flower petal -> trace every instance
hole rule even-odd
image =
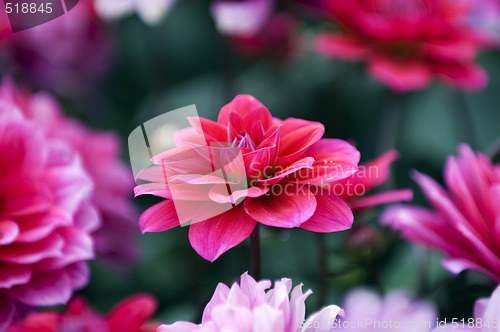
[[[315,49],[321,54],[325,56],[333,57],[345,60],[357,60],[365,58],[369,52],[369,48],[360,42],[354,37],[344,35],[340,35],[328,33],[317,35],[315,42]]]
[[[335,195],[316,195],[317,207],[313,216],[307,221],[300,225],[301,228],[311,231],[324,233],[342,231],[351,228],[354,218],[352,211],[344,201]]]
[[[140,216],[139,223],[140,228],[143,234],[147,232],[160,232],[165,231],[180,225],[175,206],[172,200],[166,200],[156,204],[149,208]]]
[[[316,210],[317,204],[315,197],[305,186],[297,186],[291,183],[279,188],[285,192],[275,196],[272,191],[270,195],[261,196],[257,198],[248,199],[244,201],[245,211],[254,219],[265,225],[276,227],[289,228],[298,227],[312,216]]]
[[[222,254],[240,243],[248,237],[256,226],[256,221],[246,214],[242,205],[239,205],[222,214],[207,220],[190,225],[189,234],[189,238],[192,246],[198,254],[207,260],[213,262]]]
[[[108,315],[107,320],[111,331],[116,331],[129,332],[140,331],[142,326],[153,316],[157,308],[157,301],[152,297],[145,294],[139,294],[141,295],[136,295],[125,300],[118,304]]]
[[[429,84],[431,79],[431,73],[429,68],[424,64],[417,62],[400,62],[386,57],[378,56],[374,56],[369,63],[369,71],[374,77],[396,91],[401,92],[423,88]]]

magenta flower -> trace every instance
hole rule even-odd
[[[283,121],[272,117],[268,109],[252,96],[240,95],[222,109],[216,122],[201,118],[190,118],[192,126],[177,133],[178,148],[153,157],[152,162],[160,166],[146,169],[138,178],[150,182],[136,187],[136,195],[153,194],[167,199],[144,212],[140,219],[140,226],[143,232],[159,232],[190,222],[189,238],[192,246],[204,258],[212,262],[226,251],[240,243],[250,235],[258,222],[268,226],[287,228],[297,227],[316,232],[334,232],[349,229],[353,221],[352,211],[346,203],[329,190],[327,185],[346,178],[356,172],[360,154],[353,146],[343,140],[333,139],[321,139],[325,129],[320,123],[291,118]],[[211,175],[210,159],[228,158],[226,149],[215,148],[223,142],[240,155],[230,157],[235,161],[225,164],[228,179]],[[167,180],[164,176],[166,170],[174,170],[179,173]],[[227,190],[228,186],[232,187],[231,194]],[[200,144],[208,144],[212,149]],[[205,168],[208,159],[208,172]]]
[[[47,94],[41,93],[32,95],[27,91],[20,91],[11,81],[7,80],[0,87],[0,100],[12,106],[20,109],[26,117],[37,123],[43,130],[46,136],[63,141],[76,151],[81,161],[83,167],[92,179],[95,189],[86,201],[91,212],[102,221],[101,226],[92,234],[97,254],[108,259],[112,262],[121,265],[135,259],[139,253],[136,245],[138,233],[136,225],[138,214],[131,202],[131,193],[134,185],[130,170],[120,159],[120,139],[110,132],[102,132],[89,129],[78,122],[65,117],[57,102]]]
[[[493,165],[488,157],[480,153],[474,153],[469,146],[462,144],[459,148],[459,157],[449,157],[445,167],[444,178],[447,189],[443,188],[428,176],[415,172],[414,178],[420,186],[433,209],[411,206],[396,206],[388,208],[381,217],[383,223],[401,231],[403,237],[412,241],[440,250],[448,256],[442,261],[443,266],[455,274],[467,269],[480,270],[496,280],[500,280],[500,248],[498,247],[500,211],[500,165]]]
[[[179,322],[169,325],[162,325],[158,328],[157,332],[220,332],[227,331],[250,332],[328,332],[329,328],[319,329],[305,328],[305,301],[312,292],[310,290],[305,293],[302,292],[302,284],[295,287],[291,293],[292,287],[292,280],[284,278],[276,282],[273,288],[267,291],[272,286],[269,280],[257,282],[245,272],[241,277],[240,284],[236,283],[229,287],[221,283],[217,287],[210,301],[204,310],[201,324],[197,325],[189,322]],[[311,318],[322,317],[329,321],[335,319],[338,314],[342,314],[342,310],[338,307],[333,305],[323,309],[319,312],[312,315]]]
[[[401,290],[392,291],[382,297],[374,292],[362,288],[358,288],[351,291],[347,294],[343,302],[343,308],[345,313],[344,317],[337,319],[334,323],[330,323],[336,330],[340,329],[354,331],[386,331],[384,330],[397,331],[430,332],[436,323],[437,311],[433,304],[423,301],[416,301],[407,291]],[[324,321],[317,321],[317,324],[324,323]]]
[[[487,74],[484,69],[474,62],[477,51],[489,44],[489,37],[469,24],[468,20],[471,10],[464,1],[444,0],[397,0],[389,1],[379,0],[373,1],[351,0],[340,1],[332,0],[324,0],[324,10],[339,26],[339,32],[320,34],[316,41],[316,48],[322,55],[347,60],[365,61],[371,75],[395,91],[405,91],[425,88],[434,77],[462,89],[476,90],[484,88],[487,82]]]
[[[49,306],[67,303],[75,289],[81,288],[88,282],[88,271],[85,261],[94,257],[93,244],[91,233],[99,227],[99,220],[88,203],[93,187],[91,179],[84,170],[76,152],[64,141],[48,137],[40,126],[35,121],[25,118],[18,108],[1,98],[0,103],[0,204],[0,330],[3,330],[16,313],[17,305],[32,306]]]
[[[155,332],[158,324],[148,321],[156,310],[157,306],[156,300],[151,296],[144,294],[138,294],[130,297],[117,304],[108,315],[102,316],[97,313],[91,308],[87,304],[82,298],[74,298],[68,304],[66,312],[50,311],[35,312],[27,316],[22,322],[16,323],[12,323],[6,331],[11,332],[74,332],[78,331],[87,332]]]
[[[474,308],[474,318],[465,319],[465,320],[459,319],[453,320],[454,321],[443,326],[436,327],[432,332],[443,332],[462,331],[466,330],[471,331],[498,331],[500,324],[499,320],[500,302],[500,287],[497,287],[490,298],[483,298],[476,300]]]

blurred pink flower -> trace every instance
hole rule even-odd
[[[192,247],[205,259],[213,261],[226,251],[240,243],[250,235],[258,222],[268,226],[287,228],[299,227],[316,232],[334,232],[349,229],[353,222],[353,215],[349,206],[325,186],[350,176],[357,171],[360,154],[351,144],[339,139],[321,139],[325,127],[320,123],[291,118],[283,121],[272,117],[268,109],[252,96],[239,95],[230,103],[222,108],[217,122],[202,118],[189,118],[192,126],[177,133],[177,148],[153,157],[152,161],[158,166],[147,169],[137,178],[151,182],[136,187],[136,195],[151,194],[168,199],[144,211],[140,219],[140,226],[143,232],[155,232],[164,231],[194,219],[190,226],[189,237]],[[227,165],[230,181],[210,175],[200,176],[205,173],[201,148],[209,149],[206,145],[214,147],[227,141],[231,149],[239,151],[243,165]],[[177,197],[173,198],[175,186],[164,177],[165,168],[186,169],[186,173],[174,177],[186,182]],[[212,207],[230,205],[226,212],[211,214]],[[179,216],[175,208],[182,204],[189,215],[185,218]],[[211,148],[209,159],[224,153],[224,149]],[[229,194],[226,186],[238,187]],[[175,150],[183,151],[176,155]]]
[[[466,269],[474,269],[482,271],[496,280],[500,280],[500,248],[497,241],[500,236],[500,166],[492,164],[491,160],[481,153],[474,153],[469,146],[462,144],[459,148],[459,157],[449,157],[444,170],[444,179],[447,189],[443,188],[428,176],[415,172],[414,178],[422,189],[433,209],[411,206],[396,206],[388,208],[381,217],[383,223],[391,226],[397,230],[401,230],[402,236],[410,240],[439,250],[445,253],[448,257],[443,260],[442,264],[453,273],[458,273]]]
[[[342,308],[344,309],[345,315],[334,323],[337,324],[335,331],[339,329],[353,331],[400,331],[423,332],[430,332],[436,323],[437,311],[433,304],[423,301],[417,301],[407,292],[403,290],[398,290],[392,291],[382,297],[368,289],[358,288],[349,292],[344,299]],[[364,323],[364,325],[359,325],[359,322]]]
[[[94,0],[95,8],[98,14],[104,19],[116,19],[132,13],[136,12],[145,23],[152,24],[158,24],[161,20],[176,2],[178,0]]]
[[[437,327],[431,332],[438,332],[469,331],[498,331],[500,324],[499,320],[500,304],[500,287],[497,287],[490,298],[483,298],[479,299],[475,302],[473,319],[457,320],[444,326]]]
[[[500,0],[484,0],[480,1],[473,1],[473,9],[469,19],[470,19],[471,24],[492,34],[492,38],[496,40],[497,46],[500,46]]]
[[[139,294],[128,298],[116,305],[112,311],[107,315],[103,317],[90,308],[83,299],[79,298],[72,299],[68,304],[66,313],[54,311],[37,312],[29,315],[24,321],[17,323],[12,323],[7,330],[7,332],[114,332],[155,332],[158,325],[159,324],[148,322],[156,310],[157,306],[156,300],[148,295]]]
[[[330,328],[303,328],[305,315],[305,300],[313,292],[309,291],[302,293],[302,284],[295,287],[291,293],[292,287],[292,280],[284,278],[274,283],[274,287],[266,292],[271,286],[271,282],[267,280],[258,282],[246,273],[241,276],[240,284],[234,283],[230,288],[221,282],[217,287],[210,301],[204,310],[201,324],[197,325],[189,322],[179,322],[169,325],[162,325],[158,328],[157,332],[220,332],[227,331],[250,332],[327,332]],[[323,309],[319,312],[312,315],[311,318],[321,317],[329,321],[336,318],[337,314],[342,314],[342,310],[338,307],[333,305]]]
[[[35,306],[49,306],[67,303],[75,289],[81,288],[88,282],[88,270],[85,261],[94,257],[93,242],[90,234],[99,227],[99,219],[88,202],[93,188],[92,181],[81,165],[78,154],[65,141],[48,137],[38,123],[23,116],[19,108],[0,97],[0,193],[0,330],[2,331],[16,313],[18,305]]]
[[[211,7],[212,15],[215,21],[218,30],[223,34],[240,37],[244,37],[248,38],[256,35],[260,33],[272,15],[274,8],[274,0],[213,0]]]
[[[13,34],[6,42],[7,51],[10,55],[8,73],[24,77],[42,87],[66,96],[74,97],[94,86],[97,80],[106,73],[110,64],[112,47],[112,42],[106,26],[97,18],[92,5],[92,0],[80,0],[78,4],[66,14],[54,20],[27,30]]]
[[[243,55],[250,56],[258,56],[270,54],[279,59],[284,59],[292,55],[299,44],[294,34],[297,27],[297,23],[292,16],[284,13],[278,13],[271,16],[265,23],[258,32],[249,36],[232,36],[231,41],[232,45],[236,51]]]
[[[131,195],[134,184],[131,171],[120,159],[120,140],[114,133],[97,131],[88,128],[75,120],[65,117],[58,103],[50,96],[44,93],[38,93],[33,95],[28,91],[21,91],[8,79],[0,87],[0,100],[20,109],[25,116],[33,120],[43,128],[46,136],[62,140],[77,152],[85,170],[90,176],[94,184],[95,189],[88,199],[88,204],[93,206],[101,220],[103,224],[92,234],[97,254],[119,265],[129,263],[137,257],[138,251],[136,244],[139,231],[136,225],[138,214],[131,201]]]
[[[482,89],[487,83],[487,74],[484,69],[475,63],[474,59],[478,50],[489,45],[489,37],[469,24],[468,19],[471,9],[467,0],[460,1],[452,0],[379,0],[373,1],[351,0],[340,1],[334,0],[324,0],[324,10],[339,24],[339,32],[320,34],[316,40],[316,49],[323,55],[346,60],[359,60],[368,62],[368,71],[377,79],[396,91],[407,91],[426,87],[434,76],[461,89],[477,90]]]

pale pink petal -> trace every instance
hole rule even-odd
[[[172,200],[165,200],[149,208],[140,216],[139,223],[140,228],[143,233],[150,232],[160,232],[168,230],[172,228],[180,225],[175,206]]]
[[[354,220],[354,217],[350,208],[342,199],[334,195],[316,195],[317,207],[312,217],[300,225],[301,228],[311,231],[324,233],[341,231],[350,229]]]
[[[245,211],[254,219],[265,225],[276,227],[291,228],[298,227],[311,217],[316,210],[317,204],[315,197],[306,187],[298,186],[291,184],[287,184],[279,189],[284,191],[281,195],[275,195],[272,190],[270,194],[256,198],[247,199],[244,201]]]
[[[199,326],[195,324],[188,322],[175,322],[174,324],[168,325],[161,325],[157,328],[156,332],[199,332],[201,331]]]
[[[313,314],[305,321],[304,326],[299,332],[330,332],[332,329],[329,327],[333,324],[331,323],[336,320],[338,316],[343,316],[345,312],[341,308],[335,305],[331,305],[324,308],[318,312]],[[315,322],[318,326],[314,326]]]
[[[247,197],[252,198],[259,197],[266,194],[269,190],[269,187],[259,188],[261,187],[251,187],[247,189],[239,190],[232,192],[229,196],[228,188],[220,186],[214,186],[210,191],[209,195],[210,199],[217,203],[223,204],[226,203],[237,204],[241,203],[241,200]]]
[[[240,243],[249,236],[255,227],[256,221],[246,214],[242,204],[222,214],[207,220],[200,222],[191,225],[189,231],[189,238],[192,246],[198,254],[207,260],[213,262],[226,251]]]

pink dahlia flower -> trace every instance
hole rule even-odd
[[[455,320],[451,323],[449,323],[444,326],[439,326],[434,329],[433,332],[471,331],[498,331],[500,327],[499,317],[500,307],[500,287],[497,287],[490,298],[482,298],[477,300],[474,307],[474,318],[464,319],[466,320],[458,319]]]
[[[459,146],[459,157],[449,157],[445,167],[444,180],[447,188],[443,188],[428,176],[415,172],[414,178],[420,186],[433,209],[411,206],[396,206],[388,208],[382,215],[382,222],[402,232],[403,237],[421,244],[440,250],[448,256],[442,263],[447,269],[454,273],[458,273],[466,269],[473,269],[482,271],[496,280],[500,280],[500,249],[498,245],[500,234],[499,222],[500,218],[500,165],[493,165],[488,157],[480,153],[474,153],[469,146],[464,144]]]
[[[131,202],[131,194],[134,184],[130,169],[120,160],[120,153],[121,144],[119,138],[114,133],[91,130],[75,120],[65,117],[58,104],[53,98],[46,94],[40,93],[32,95],[27,91],[21,91],[11,81],[7,80],[0,87],[0,100],[21,110],[25,116],[37,123],[48,137],[62,140],[78,153],[83,167],[93,181],[95,189],[87,199],[87,204],[91,205],[102,222],[100,227],[92,234],[97,254],[108,259],[117,264],[129,262],[137,257],[138,251],[135,243],[139,232],[136,225],[138,214]]]
[[[88,306],[83,299],[79,298],[72,299],[68,304],[66,312],[49,311],[33,313],[27,316],[22,322],[16,323],[12,323],[7,330],[7,332],[94,332],[155,332],[158,325],[149,321],[156,310],[157,306],[156,300],[150,296],[141,294],[133,296],[121,302],[114,307],[108,315],[102,316],[97,313]]]
[[[8,103],[0,97],[0,297],[0,330],[2,331],[16,313],[16,306],[49,306],[63,304],[68,301],[74,290],[84,286],[88,280],[88,272],[85,261],[94,257],[93,242],[90,234],[99,227],[99,219],[88,202],[93,188],[92,181],[82,166],[78,155],[67,142],[47,136],[39,124],[32,120],[25,118],[16,106]]]
[[[368,71],[377,79],[396,91],[404,91],[424,88],[429,84],[432,78],[436,77],[459,88],[475,90],[481,89],[487,84],[487,72],[474,62],[477,51],[489,44],[489,37],[469,25],[468,19],[471,9],[467,1],[443,0],[377,0],[373,1],[353,0],[338,1],[334,0],[324,0],[324,9],[339,25],[339,31],[334,33],[325,33],[318,36],[316,42],[316,48],[323,55],[346,60],[360,60],[368,62]]]
[[[272,283],[268,280],[257,282],[245,272],[241,277],[240,284],[234,283],[230,288],[221,282],[217,287],[210,301],[204,310],[201,324],[197,325],[189,322],[179,322],[169,325],[162,325],[158,328],[157,332],[220,332],[227,331],[250,332],[327,332],[329,328],[322,329],[304,328],[305,323],[305,300],[313,292],[302,293],[302,283],[292,290],[292,280],[284,278],[276,282],[273,288],[269,289]],[[335,319],[338,314],[342,314],[342,310],[338,307],[333,305],[323,309],[313,315],[309,318],[322,317],[329,320]]]
[[[357,171],[360,154],[351,144],[339,139],[321,139],[325,129],[320,123],[291,118],[284,120],[273,118],[268,109],[252,96],[240,95],[222,109],[216,122],[202,118],[189,118],[192,126],[176,133],[177,148],[155,156],[151,159],[157,166],[149,168],[139,174],[138,179],[151,182],[136,187],[136,195],[151,194],[168,199],[144,211],[140,219],[140,226],[143,232],[159,232],[190,222],[189,237],[192,247],[205,259],[213,261],[226,251],[240,243],[250,235],[258,222],[268,226],[287,228],[297,227],[316,232],[334,232],[349,229],[353,222],[353,215],[349,206],[329,189],[328,185],[352,175]],[[224,177],[213,174],[210,160],[226,158],[232,162],[222,162],[227,173]],[[166,179],[164,172],[178,172]],[[225,150],[221,145],[230,146]],[[235,156],[229,155],[236,150]],[[231,192],[226,191],[231,186]]]
[[[338,319],[329,324],[336,329],[355,331],[384,331],[388,330],[393,331],[430,332],[436,323],[437,311],[431,303],[415,300],[408,292],[401,290],[392,291],[382,297],[374,292],[365,289],[359,288],[351,291],[346,295],[342,307],[345,313],[344,317]],[[316,321],[317,325],[324,324],[324,321]]]

